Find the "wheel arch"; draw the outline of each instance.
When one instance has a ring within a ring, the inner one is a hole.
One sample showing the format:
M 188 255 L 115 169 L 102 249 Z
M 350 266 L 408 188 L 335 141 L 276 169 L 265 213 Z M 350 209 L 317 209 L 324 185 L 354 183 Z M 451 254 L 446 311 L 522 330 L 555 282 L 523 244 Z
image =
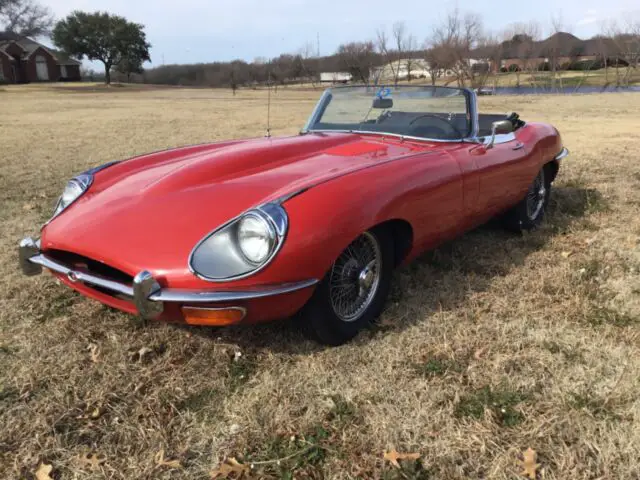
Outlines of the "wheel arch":
M 403 263 L 411 251 L 413 246 L 414 236 L 413 228 L 410 222 L 404 219 L 398 218 L 393 218 L 371 226 L 368 230 L 384 229 L 390 232 L 393 239 L 394 257 L 394 266 L 398 266 Z
M 545 164 L 544 166 L 545 170 L 549 173 L 549 183 L 552 183 L 555 179 L 558 173 L 559 169 L 559 161 L 558 161 L 554 159 Z

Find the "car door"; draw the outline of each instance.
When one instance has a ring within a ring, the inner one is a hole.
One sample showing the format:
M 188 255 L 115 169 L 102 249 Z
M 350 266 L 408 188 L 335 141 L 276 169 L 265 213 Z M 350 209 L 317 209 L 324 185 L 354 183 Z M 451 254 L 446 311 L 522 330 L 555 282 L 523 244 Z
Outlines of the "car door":
M 482 216 L 490 217 L 508 208 L 518 202 L 525 195 L 527 187 L 533 178 L 531 176 L 534 153 L 515 133 L 497 135 L 493 146 L 486 144 L 477 147 L 471 152 L 474 157 L 478 182 L 478 200 L 475 214 Z

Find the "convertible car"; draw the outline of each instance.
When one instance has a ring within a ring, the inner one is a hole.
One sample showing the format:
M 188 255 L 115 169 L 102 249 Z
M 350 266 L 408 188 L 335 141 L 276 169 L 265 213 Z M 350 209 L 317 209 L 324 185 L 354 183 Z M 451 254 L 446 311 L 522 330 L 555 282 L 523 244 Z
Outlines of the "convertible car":
M 228 141 L 175 148 L 97 167 L 70 179 L 57 203 L 52 217 L 42 228 L 39 239 L 25 238 L 19 246 L 19 262 L 25 275 L 38 275 L 45 268 L 68 286 L 107 305 L 150 319 L 216 326 L 267 321 L 296 315 L 302 327 L 318 341 L 333 345 L 346 342 L 381 314 L 395 267 L 499 215 L 514 230 L 530 230 L 541 223 L 560 162 L 568 153 L 557 130 L 548 124 L 523 122 L 517 114 L 499 115 L 479 114 L 474 90 L 439 87 L 346 87 L 326 89 L 299 136 Z

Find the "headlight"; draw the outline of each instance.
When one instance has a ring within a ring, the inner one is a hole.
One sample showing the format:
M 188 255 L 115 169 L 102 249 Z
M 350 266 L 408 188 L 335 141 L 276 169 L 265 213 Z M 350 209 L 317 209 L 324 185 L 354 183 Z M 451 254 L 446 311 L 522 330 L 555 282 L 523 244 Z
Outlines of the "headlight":
M 267 204 L 249 211 L 215 230 L 197 244 L 190 256 L 189 263 L 190 269 L 196 274 L 202 278 L 213 281 L 221 281 L 242 278 L 255 273 L 266 266 L 273 258 L 282 245 L 288 225 L 288 220 L 285 210 L 278 204 Z
M 255 264 L 261 264 L 266 260 L 273 250 L 276 238 L 275 231 L 263 217 L 250 213 L 242 217 L 238 225 L 237 234 L 238 244 L 243 254 L 248 261 Z
M 59 198 L 53 214 L 52 219 L 58 215 L 82 195 L 90 186 L 93 180 L 93 176 L 89 174 L 81 174 L 69 181 L 65 187 L 62 194 Z

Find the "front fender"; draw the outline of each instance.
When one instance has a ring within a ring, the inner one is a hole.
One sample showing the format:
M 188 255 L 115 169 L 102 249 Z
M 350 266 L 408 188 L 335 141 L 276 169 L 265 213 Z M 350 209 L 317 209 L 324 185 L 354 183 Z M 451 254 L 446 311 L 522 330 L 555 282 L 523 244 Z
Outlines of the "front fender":
M 290 199 L 284 204 L 289 216 L 289 230 L 285 245 L 274 263 L 274 269 L 278 269 L 284 265 L 309 277 L 322 278 L 342 251 L 363 232 L 389 220 L 402 220 L 411 225 L 413 232 L 413 246 L 409 256 L 437 244 L 446 237 L 453 235 L 463 214 L 463 188 L 460 170 L 456 161 L 445 152 L 432 151 L 422 156 L 403 159 L 350 174 L 316 186 Z

